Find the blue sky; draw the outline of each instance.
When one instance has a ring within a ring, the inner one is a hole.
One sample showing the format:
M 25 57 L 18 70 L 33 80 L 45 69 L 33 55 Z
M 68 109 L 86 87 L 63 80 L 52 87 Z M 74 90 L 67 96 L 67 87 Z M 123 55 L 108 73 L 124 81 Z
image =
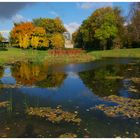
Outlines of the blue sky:
M 28 21 L 30 21 L 35 18 L 42 17 L 47 17 L 51 18 L 60 17 L 68 31 L 72 33 L 79 27 L 83 20 L 90 16 L 92 12 L 96 10 L 98 8 L 109 6 L 115 7 L 113 6 L 118 6 L 122 9 L 122 13 L 125 17 L 128 13 L 129 7 L 130 7 L 130 3 L 124 2 L 115 2 L 117 3 L 109 2 L 98 2 L 100 3 L 95 2 L 91 3 L 92 2 L 86 2 L 81 3 L 75 2 L 46 2 L 26 3 L 4 3 L 0 2 L 0 33 L 1 31 L 6 38 L 8 36 L 8 32 L 11 30 L 13 26 L 13 22 Z

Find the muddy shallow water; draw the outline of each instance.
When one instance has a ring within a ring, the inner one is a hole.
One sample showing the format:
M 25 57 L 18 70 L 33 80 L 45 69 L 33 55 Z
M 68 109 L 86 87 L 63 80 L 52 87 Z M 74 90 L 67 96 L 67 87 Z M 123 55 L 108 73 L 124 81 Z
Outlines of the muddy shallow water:
M 113 117 L 106 116 L 102 111 L 93 108 L 98 105 L 103 104 L 110 106 L 116 105 L 117 103 L 106 101 L 102 98 L 106 96 L 115 95 L 127 98 L 140 99 L 140 60 L 136 59 L 122 58 L 118 58 L 114 59 L 110 58 L 88 63 L 76 64 L 49 66 L 47 63 L 39 64 L 20 62 L 10 65 L 6 65 L 0 68 L 0 102 L 8 101 L 8 107 L 0 107 L 0 137 L 58 137 L 66 133 L 72 133 L 79 137 L 140 137 L 140 120 L 131 118 Z M 28 115 L 25 110 L 31 107 L 35 108 L 34 107 L 38 108 L 43 107 L 50 107 L 53 109 L 60 108 L 64 111 L 71 112 L 78 112 L 78 116 L 81 120 L 80 125 L 73 124 L 69 122 L 54 123 L 42 118 L 31 116 Z

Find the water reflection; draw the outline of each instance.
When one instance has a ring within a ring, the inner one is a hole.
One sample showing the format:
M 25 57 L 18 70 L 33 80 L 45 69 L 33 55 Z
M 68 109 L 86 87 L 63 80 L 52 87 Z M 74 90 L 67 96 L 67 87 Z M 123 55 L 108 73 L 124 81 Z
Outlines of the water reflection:
M 4 68 L 0 66 L 0 78 L 2 78 L 4 73 Z
M 86 86 L 94 92 L 94 94 L 95 94 L 102 97 L 103 96 L 115 95 L 119 95 L 127 97 L 129 97 L 131 96 L 129 90 L 130 87 L 136 85 L 135 81 L 132 80 L 132 76 L 133 78 L 135 77 L 140 78 L 139 71 L 140 73 L 140 65 L 138 64 L 130 64 L 124 65 L 119 64 L 115 65 L 106 65 L 97 69 L 94 69 L 92 70 L 79 73 L 79 75 L 82 80 Z
M 59 87 L 62 83 L 66 76 L 66 74 L 62 73 L 58 73 L 51 71 L 48 70 L 48 65 L 46 64 L 34 64 L 22 62 L 23 63 L 18 63 L 14 65 L 11 69 L 12 73 L 12 75 L 16 80 L 17 84 L 20 84 L 26 86 L 31 86 L 48 87 Z
M 19 62 L 13 65 L 9 66 L 0 67 L 0 85 L 4 85 L 0 89 L 0 102 L 8 101 L 9 105 L 7 108 L 0 108 L 0 124 L 1 122 L 0 131 L 0 137 L 57 137 L 65 133 L 76 133 L 80 137 L 88 136 L 91 137 L 106 137 L 125 136 L 134 137 L 134 132 L 140 137 L 140 133 L 139 120 L 137 124 L 136 121 L 125 120 L 110 118 L 106 116 L 102 113 L 96 110 L 91 110 L 97 105 L 103 104 L 110 105 L 117 105 L 113 103 L 105 101 L 101 98 L 104 96 L 115 95 L 127 97 L 132 98 L 140 98 L 140 63 L 136 61 L 132 61 L 129 59 L 120 59 L 112 60 L 113 59 L 97 62 L 93 62 L 81 64 L 76 64 L 61 66 L 48 66 L 46 63 L 42 64 Z M 45 120 L 34 118 L 30 118 L 25 112 L 26 109 L 32 107 L 47 107 L 56 108 L 61 106 L 63 110 L 71 112 L 77 112 L 82 120 L 80 126 L 74 126 L 70 124 L 59 124 L 59 125 L 50 123 Z M 126 130 L 130 132 L 129 134 L 125 134 Z M 135 92 L 137 88 L 137 94 Z

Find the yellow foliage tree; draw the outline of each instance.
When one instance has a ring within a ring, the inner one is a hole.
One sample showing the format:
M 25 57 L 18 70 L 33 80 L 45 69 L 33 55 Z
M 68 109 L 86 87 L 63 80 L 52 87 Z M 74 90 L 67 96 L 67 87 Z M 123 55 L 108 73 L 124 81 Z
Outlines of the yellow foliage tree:
M 55 48 L 60 49 L 58 48 L 63 48 L 64 46 L 64 41 L 65 43 L 63 35 L 59 33 L 55 33 L 57 34 L 52 35 L 51 40 L 51 45 Z
M 40 37 L 39 40 L 39 47 L 45 47 L 45 48 L 49 47 L 49 41 L 45 36 L 44 38 Z
M 29 40 L 29 36 L 26 34 L 25 36 L 21 35 L 19 37 L 19 44 L 20 48 L 24 48 L 25 49 L 29 47 L 30 45 Z
M 46 36 L 46 32 L 44 28 L 40 27 L 35 27 L 31 40 L 31 46 L 34 48 L 48 47 L 49 45 L 49 41 Z
M 36 36 L 32 36 L 31 41 L 31 46 L 36 49 L 39 45 L 39 37 Z
M 33 33 L 35 26 L 30 22 L 27 22 L 23 23 L 15 24 L 15 25 L 11 32 L 10 33 L 10 41 L 12 45 L 21 47 L 23 48 L 27 48 L 30 44 L 29 45 L 30 41 L 31 37 Z M 28 40 L 29 42 L 27 42 Z

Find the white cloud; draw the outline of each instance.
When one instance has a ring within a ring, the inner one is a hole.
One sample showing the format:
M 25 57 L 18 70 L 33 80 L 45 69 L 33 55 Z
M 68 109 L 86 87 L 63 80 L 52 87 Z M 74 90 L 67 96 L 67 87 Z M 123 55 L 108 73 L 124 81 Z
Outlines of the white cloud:
M 88 3 L 83 3 L 78 5 L 80 8 L 85 9 L 89 9 L 93 7 L 93 3 L 87 2 Z
M 76 22 L 72 22 L 68 24 L 64 24 L 65 27 L 71 34 L 77 30 L 80 26 L 80 24 Z
M 50 11 L 49 13 L 55 16 L 59 16 L 58 15 L 55 11 Z
M 17 14 L 16 15 L 12 17 L 12 21 L 17 23 L 22 22 L 29 21 L 29 19 L 27 19 L 21 15 Z
M 85 10 L 90 9 L 94 9 L 95 10 L 102 7 L 108 7 L 108 6 L 112 7 L 113 5 L 113 3 L 111 2 L 86 2 L 82 3 L 77 3 L 77 7 Z

